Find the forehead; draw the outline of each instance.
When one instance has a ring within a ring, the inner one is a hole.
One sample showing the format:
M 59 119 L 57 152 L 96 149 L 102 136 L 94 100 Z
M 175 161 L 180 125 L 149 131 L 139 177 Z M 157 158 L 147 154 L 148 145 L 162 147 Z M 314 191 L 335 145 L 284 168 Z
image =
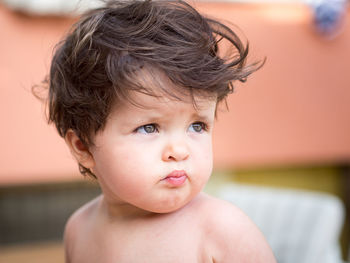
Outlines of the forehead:
M 216 109 L 216 100 L 210 100 L 200 97 L 194 96 L 194 103 L 190 96 L 181 95 L 180 99 L 167 96 L 156 96 L 135 91 L 132 91 L 130 95 L 132 102 L 126 101 L 121 104 L 118 104 L 110 114 L 109 118 L 121 117 L 125 119 L 144 118 L 152 116 L 154 119 L 159 117 L 170 119 L 182 116 L 200 116 L 207 119 L 213 120 Z
M 125 109 L 133 109 L 141 111 L 156 111 L 163 112 L 167 111 L 174 114 L 177 114 L 184 111 L 191 112 L 203 112 L 209 110 L 216 107 L 216 100 L 204 98 L 194 95 L 193 96 L 189 95 L 180 94 L 175 98 L 164 94 L 156 96 L 148 94 L 137 92 L 132 92 L 131 97 L 134 103 L 127 102 L 121 105 Z
M 132 78 L 127 80 L 123 88 L 126 90 L 124 98 L 118 100 L 115 106 L 120 107 L 130 104 L 142 108 L 153 108 L 160 104 L 181 102 L 183 103 L 192 104 L 194 108 L 199 110 L 206 107 L 210 104 L 216 103 L 217 99 L 217 94 L 211 93 L 197 89 L 175 84 L 170 79 L 164 72 L 153 67 L 145 67 L 136 72 L 134 72 Z
M 136 91 L 132 91 L 130 95 L 133 101 L 133 102 L 126 101 L 114 108 L 110 113 L 108 117 L 107 126 L 111 127 L 115 126 L 122 127 L 134 127 L 149 123 L 170 123 L 175 122 L 179 123 L 183 121 L 187 122 L 194 119 L 204 121 L 208 123 L 214 122 L 216 110 L 216 100 L 211 100 L 195 97 L 196 104 L 192 103 L 191 99 L 186 97 L 181 100 L 165 96 L 154 96 Z

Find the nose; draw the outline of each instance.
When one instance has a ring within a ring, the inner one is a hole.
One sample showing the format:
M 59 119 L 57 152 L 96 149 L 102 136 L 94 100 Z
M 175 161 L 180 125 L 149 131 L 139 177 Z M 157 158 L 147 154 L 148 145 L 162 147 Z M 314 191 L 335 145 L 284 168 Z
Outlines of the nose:
M 189 156 L 189 150 L 187 145 L 185 142 L 181 142 L 177 141 L 178 142 L 168 142 L 168 143 L 164 148 L 162 155 L 162 160 L 167 162 L 172 161 L 181 161 L 186 160 Z

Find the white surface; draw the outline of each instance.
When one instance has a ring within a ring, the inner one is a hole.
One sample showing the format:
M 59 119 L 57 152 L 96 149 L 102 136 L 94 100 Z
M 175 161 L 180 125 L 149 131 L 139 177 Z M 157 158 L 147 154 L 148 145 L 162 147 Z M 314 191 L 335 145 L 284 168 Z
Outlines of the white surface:
M 80 13 L 90 8 L 93 8 L 101 5 L 101 1 L 93 0 L 3 0 L 3 2 L 13 9 L 32 14 L 43 15 L 50 15 L 54 14 L 58 15 L 65 14 L 73 14 Z
M 262 231 L 271 247 L 279 263 L 336 263 L 342 262 L 339 243 L 339 239 L 344 219 L 344 208 L 342 202 L 336 197 L 327 194 L 302 191 L 284 190 L 261 187 L 255 187 L 243 185 L 230 184 L 222 188 L 218 194 L 219 197 L 233 203 L 244 211 L 255 223 Z

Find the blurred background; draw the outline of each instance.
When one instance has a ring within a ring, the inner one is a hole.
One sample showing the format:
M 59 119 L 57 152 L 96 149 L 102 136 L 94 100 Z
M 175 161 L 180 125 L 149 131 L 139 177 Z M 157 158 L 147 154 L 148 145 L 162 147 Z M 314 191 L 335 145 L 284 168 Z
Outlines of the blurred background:
M 238 203 L 242 201 L 242 207 L 262 229 L 280 262 L 340 262 L 348 259 L 350 234 L 349 221 L 350 191 L 350 27 L 348 3 L 340 0 L 328 1 L 315 0 L 235 1 L 224 2 L 210 1 L 191 1 L 193 5 L 203 13 L 237 25 L 249 41 L 251 50 L 249 57 L 251 62 L 267 57 L 265 66 L 251 76 L 246 84 L 237 83 L 235 93 L 228 98 L 228 109 L 220 107 L 214 135 L 215 170 L 206 191 Z M 31 87 L 40 83 L 48 72 L 54 46 L 77 18 L 80 11 L 99 4 L 94 1 L 48 0 L 2 0 L 0 4 L 0 115 L 1 124 L 0 143 L 0 262 L 64 262 L 62 236 L 65 222 L 71 213 L 81 205 L 100 193 L 97 184 L 91 180 L 82 178 L 75 163 L 64 143 L 52 126 L 47 125 L 44 106 L 31 94 Z M 295 254 L 306 255 L 305 250 L 325 251 L 332 246 L 332 253 L 316 252 L 307 259 L 296 259 L 296 255 L 283 256 L 293 250 L 292 245 L 297 247 Z M 306 228 L 300 229 L 301 213 L 305 214 Z M 279 233 L 272 237 L 266 232 L 278 229 Z M 287 242 L 286 233 L 294 228 L 290 235 L 293 240 Z M 283 218 L 283 224 L 271 218 Z M 266 227 L 266 222 L 273 222 L 272 226 Z M 276 205 L 271 203 L 277 200 L 281 201 Z M 232 197 L 236 192 L 240 196 Z

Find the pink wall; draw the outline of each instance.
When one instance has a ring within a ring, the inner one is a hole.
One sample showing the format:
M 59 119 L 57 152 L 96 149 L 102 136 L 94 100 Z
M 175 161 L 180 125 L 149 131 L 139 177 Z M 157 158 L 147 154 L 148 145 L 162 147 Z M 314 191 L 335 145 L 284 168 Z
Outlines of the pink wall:
M 253 50 L 251 56 L 253 58 L 267 56 L 267 62 L 264 68 L 249 79 L 246 84 L 237 89 L 237 93 L 229 98 L 230 112 L 220 115 L 217 125 L 215 148 L 217 166 L 224 167 L 240 166 L 245 167 L 253 165 L 308 164 L 350 162 L 350 26 L 348 13 L 340 35 L 331 41 L 329 41 L 317 34 L 313 26 L 311 10 L 302 5 L 258 5 L 251 8 L 245 5 L 237 6 L 226 4 L 221 5 L 205 4 L 202 9 L 213 15 L 220 14 L 219 17 L 232 21 L 240 26 L 249 40 Z
M 267 56 L 267 62 L 263 69 L 252 76 L 246 84 L 237 84 L 236 93 L 230 96 L 228 100 L 230 112 L 220 111 L 214 137 L 215 164 L 217 168 L 247 167 L 256 166 L 290 164 L 308 164 L 350 162 L 350 30 L 349 19 L 346 20 L 341 34 L 331 41 L 326 40 L 317 34 L 312 26 L 310 12 L 306 7 L 298 5 L 249 5 L 206 3 L 196 3 L 197 7 L 204 12 L 239 25 L 249 40 L 252 48 L 251 60 Z M 1 122 L 0 145 L 2 150 L 0 154 L 0 184 L 79 179 L 76 165 L 65 146 L 63 140 L 59 138 L 53 127 L 46 124 L 42 106 L 30 93 L 31 86 L 39 82 L 48 71 L 52 48 L 73 21 L 73 19 L 28 17 L 12 13 L 0 5 L 1 40 L 0 45 L 0 116 Z

